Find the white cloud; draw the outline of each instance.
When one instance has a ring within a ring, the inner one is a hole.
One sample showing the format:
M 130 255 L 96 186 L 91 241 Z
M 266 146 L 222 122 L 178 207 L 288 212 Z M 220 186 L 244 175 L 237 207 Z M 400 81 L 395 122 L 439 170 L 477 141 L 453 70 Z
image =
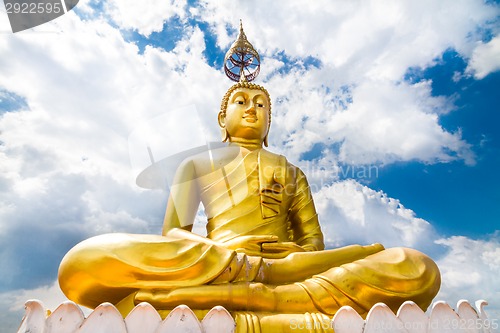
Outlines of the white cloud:
M 468 164 L 474 164 L 474 156 L 468 144 L 462 140 L 460 133 L 449 133 L 439 125 L 439 114 L 448 112 L 451 107 L 448 101 L 443 98 L 431 96 L 430 82 L 423 82 L 412 85 L 401 83 L 397 85 L 385 82 L 367 80 L 353 89 L 353 102 L 345 112 L 340 113 L 328 120 L 327 126 L 334 137 L 343 142 L 339 157 L 341 161 L 356 164 L 365 164 L 377 162 L 388 163 L 396 161 L 408 161 L 413 159 L 428 163 L 445 162 L 457 159 L 463 159 Z
M 499 259 L 500 249 L 500 240 L 498 233 L 488 238 L 482 240 L 469 238 L 462 236 L 454 236 L 437 240 L 436 243 L 446 246 L 448 252 L 437 263 L 442 275 L 442 286 L 437 298 L 445 300 L 451 304 L 454 304 L 461 299 L 467 299 L 471 301 L 482 299 L 489 301 L 490 307 L 485 307 L 490 319 L 496 318 L 500 318 L 500 305 L 497 300 L 500 299 L 500 263 Z
M 349 2 L 319 1 L 305 7 L 301 1 L 289 1 L 285 3 L 226 1 L 215 3 L 205 2 L 202 9 L 197 11 L 198 16 L 210 23 L 217 36 L 220 47 L 226 48 L 231 41 L 226 27 L 236 27 L 242 17 L 247 36 L 263 55 L 264 59 L 282 50 L 290 57 L 316 57 L 323 64 L 320 70 L 298 70 L 282 75 L 269 75 L 271 70 L 279 68 L 280 63 L 264 60 L 272 69 L 262 68 L 263 77 L 268 78 L 267 86 L 273 97 L 283 99 L 283 104 L 273 106 L 276 113 L 272 130 L 277 139 L 270 139 L 280 147 L 285 142 L 284 152 L 296 161 L 316 143 L 340 145 L 340 159 L 348 163 L 386 163 L 415 160 L 432 163 L 461 159 L 470 165 L 475 163 L 475 157 L 459 132 L 451 133 L 440 126 L 439 115 L 453 110 L 453 100 L 431 96 L 430 81 L 414 85 L 402 82 L 404 74 L 412 67 L 427 68 L 448 49 L 455 49 L 466 58 L 470 56 L 476 39 L 478 27 L 489 28 L 489 20 L 494 20 L 499 11 L 497 6 L 485 5 L 483 1 L 431 1 L 408 2 L 394 1 Z M 339 108 L 338 99 L 354 101 L 345 113 Z M 347 94 L 343 87 L 351 87 Z
M 306 6 L 299 0 L 282 3 L 271 3 L 264 1 L 245 2 L 225 0 L 217 2 L 206 1 L 199 16 L 213 25 L 216 31 L 221 33 L 219 39 L 220 46 L 225 47 L 232 41 L 227 37 L 226 26 L 236 27 L 241 17 L 248 35 L 257 47 L 267 55 L 278 50 L 285 50 L 289 55 L 304 57 L 310 55 L 318 57 L 323 63 L 331 65 L 338 70 L 336 80 L 359 82 L 367 77 L 381 79 L 398 80 L 410 66 L 426 67 L 447 48 L 454 48 L 469 55 L 470 49 L 470 35 L 475 33 L 477 26 L 485 27 L 487 20 L 494 20 L 500 9 L 493 5 L 487 6 L 481 0 L 463 1 L 392 1 L 317 1 Z
M 0 293 L 0 309 L 2 310 L 0 314 L 0 322 L 2 325 L 3 332 L 16 332 L 25 313 L 24 308 L 26 301 L 35 299 L 42 302 L 42 303 L 46 309 L 52 312 L 63 302 L 68 300 L 61 290 L 57 281 L 54 281 L 49 284 L 33 289 L 23 289 Z M 84 307 L 80 307 L 86 317 L 91 313 L 90 309 Z
M 274 99 L 281 102 L 273 103 L 273 115 L 270 139 L 273 144 L 292 160 L 297 161 L 317 143 L 324 146 L 323 158 L 327 152 L 326 148 L 335 153 L 337 161 L 356 165 L 373 163 L 388 164 L 397 161 L 409 161 L 416 160 L 427 163 L 449 162 L 455 160 L 461 160 L 470 165 L 475 164 L 475 157 L 469 144 L 462 139 L 460 130 L 454 133 L 447 132 L 439 123 L 439 116 L 450 112 L 453 108 L 452 102 L 446 98 L 432 96 L 430 81 L 424 81 L 417 84 L 402 82 L 397 83 L 383 80 L 367 80 L 354 86 L 327 89 L 320 83 L 324 70 L 316 70 L 292 72 L 284 76 L 275 76 L 268 82 L 268 88 Z
M 184 19 L 186 0 L 172 0 L 168 1 L 162 0 L 147 1 L 123 0 L 110 0 L 105 2 L 106 10 L 114 21 L 120 28 L 127 29 L 135 29 L 141 34 L 147 37 L 153 32 L 157 32 L 162 31 L 164 22 L 175 16 Z
M 496 36 L 487 43 L 479 42 L 473 52 L 467 68 L 467 72 L 472 73 L 476 79 L 481 79 L 485 77 L 489 74 L 496 71 L 500 70 L 500 36 Z
M 40 287 L 35 289 L 29 290 L 17 290 L 14 292 L 10 292 L 1 294 L 2 298 L 6 298 L 11 300 L 11 306 L 10 310 L 13 311 L 19 310 L 28 299 L 36 299 L 42 302 L 46 308 L 52 311 L 56 309 L 61 303 L 67 300 L 67 299 L 61 290 L 56 280 L 50 285 Z
M 364 245 L 379 242 L 386 247 L 402 246 L 415 248 L 426 252 L 430 255 L 436 255 L 438 250 L 432 241 L 438 236 L 431 224 L 417 217 L 413 211 L 404 207 L 397 199 L 389 198 L 384 192 L 377 192 L 353 180 L 334 182 L 331 186 L 324 186 L 314 195 L 316 205 L 327 244 L 334 247 L 352 244 L 360 244 Z

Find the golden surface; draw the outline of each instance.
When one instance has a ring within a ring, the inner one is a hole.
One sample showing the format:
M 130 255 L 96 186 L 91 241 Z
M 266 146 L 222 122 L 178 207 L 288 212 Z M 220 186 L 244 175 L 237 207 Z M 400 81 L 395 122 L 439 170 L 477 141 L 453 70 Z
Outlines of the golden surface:
M 193 156 L 185 160 L 178 169 L 168 202 L 162 235 L 105 234 L 83 241 L 68 252 L 60 264 L 59 285 L 68 298 L 84 306 L 94 307 L 103 302 L 116 303 L 124 315 L 136 304 L 146 300 L 159 310 L 167 311 L 180 304 L 185 304 L 202 313 L 213 306 L 221 305 L 232 311 L 237 321 L 237 332 L 277 331 L 290 332 L 290 318 L 322 321 L 326 315 L 332 316 L 341 306 L 348 305 L 364 315 L 375 303 L 384 302 L 395 311 L 404 301 L 412 300 L 425 310 L 439 290 L 440 282 L 439 270 L 432 260 L 420 252 L 405 248 L 384 249 L 380 244 L 365 246 L 355 245 L 324 251 L 323 237 L 306 175 L 284 157 L 265 150 L 263 146 L 269 132 L 271 103 L 266 90 L 249 82 L 239 82 L 227 91 L 218 120 L 224 140 L 229 141 L 228 147 Z M 207 238 L 190 233 L 199 202 L 204 206 L 207 217 Z

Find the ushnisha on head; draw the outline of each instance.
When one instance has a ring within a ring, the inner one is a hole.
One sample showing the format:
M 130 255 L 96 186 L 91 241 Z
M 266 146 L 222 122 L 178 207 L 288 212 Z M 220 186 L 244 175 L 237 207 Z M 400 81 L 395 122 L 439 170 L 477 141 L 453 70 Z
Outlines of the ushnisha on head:
M 222 141 L 227 141 L 232 142 L 241 139 L 258 141 L 268 147 L 268 136 L 271 120 L 271 100 L 268 91 L 262 86 L 246 81 L 240 81 L 229 88 L 222 100 L 220 111 L 218 117 L 219 126 L 221 127 Z

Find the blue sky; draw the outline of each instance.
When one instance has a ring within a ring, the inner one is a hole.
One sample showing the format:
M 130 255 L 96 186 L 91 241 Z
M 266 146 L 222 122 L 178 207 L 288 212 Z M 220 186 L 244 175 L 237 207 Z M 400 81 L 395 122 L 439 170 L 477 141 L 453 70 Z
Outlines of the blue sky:
M 0 5 L 0 201 L 0 309 L 0 325 L 14 330 L 21 320 L 24 300 L 39 297 L 50 309 L 65 299 L 56 283 L 58 263 L 71 246 L 88 237 L 109 232 L 160 233 L 168 191 L 141 189 L 134 180 L 149 163 L 148 146 L 157 160 L 200 143 L 220 140 L 216 120 L 220 100 L 231 83 L 221 69 L 225 52 L 235 38 L 241 17 L 248 38 L 261 54 L 262 68 L 256 82 L 265 86 L 271 94 L 273 111 L 269 149 L 284 155 L 307 174 L 329 247 L 372 242 L 416 248 L 430 255 L 441 268 L 443 283 L 438 298 L 454 306 L 459 299 L 488 299 L 487 312 L 500 318 L 500 179 L 496 176 L 500 158 L 499 116 L 500 56 L 500 8 L 497 2 L 470 1 L 318 1 L 256 2 L 232 1 L 151 1 L 146 4 L 131 0 L 82 1 L 66 15 L 28 31 L 12 34 L 5 11 Z M 203 233 L 204 217 L 201 209 L 197 217 L 197 230 Z
M 455 110 L 440 118 L 441 126 L 450 131 L 461 130 L 462 136 L 471 145 L 476 157 L 476 162 L 473 166 L 458 162 L 430 165 L 412 162 L 388 166 L 381 171 L 373 186 L 399 199 L 414 210 L 418 215 L 434 224 L 447 234 L 459 233 L 472 235 L 479 237 L 484 234 L 492 234 L 500 227 L 500 179 L 494 176 L 500 164 L 500 137 L 496 126 L 500 121 L 500 97 L 497 92 L 500 85 L 500 73 L 493 73 L 479 81 L 469 78 L 454 82 L 453 77 L 455 73 L 463 73 L 467 65 L 465 60 L 453 50 L 447 50 L 442 56 L 438 64 L 411 76 L 408 80 L 415 81 L 426 79 L 432 80 L 432 94 L 438 96 L 446 96 L 454 100 Z M 427 192 L 430 187 L 433 192 Z

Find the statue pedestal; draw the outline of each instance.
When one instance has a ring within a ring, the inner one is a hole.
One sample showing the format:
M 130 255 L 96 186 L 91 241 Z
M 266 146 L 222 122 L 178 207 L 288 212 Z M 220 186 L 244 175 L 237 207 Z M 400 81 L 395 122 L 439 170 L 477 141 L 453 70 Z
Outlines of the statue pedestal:
M 460 301 L 455 310 L 443 301 L 435 302 L 426 315 L 414 302 L 405 302 L 399 309 L 396 315 L 383 303 L 376 304 L 369 312 L 365 320 L 350 307 L 342 307 L 332 319 L 322 314 L 309 313 L 297 315 L 289 314 L 255 314 L 248 312 L 236 312 L 232 315 L 221 306 L 214 307 L 200 318 L 186 306 L 180 304 L 163 319 L 155 309 L 147 303 L 138 304 L 124 319 L 116 307 L 109 303 L 104 303 L 99 306 L 86 318 L 80 308 L 73 302 L 64 302 L 53 312 L 47 311 L 42 303 L 36 300 L 28 300 L 25 306 L 26 314 L 17 333 L 162 333 L 181 332 L 204 333 L 257 332 L 325 332 L 348 333 L 403 333 L 494 332 L 499 324 L 495 319 L 488 319 L 483 309 L 487 302 L 482 300 L 476 302 L 476 310 L 466 301 Z M 268 318 L 280 316 L 280 327 L 276 327 L 276 321 Z

